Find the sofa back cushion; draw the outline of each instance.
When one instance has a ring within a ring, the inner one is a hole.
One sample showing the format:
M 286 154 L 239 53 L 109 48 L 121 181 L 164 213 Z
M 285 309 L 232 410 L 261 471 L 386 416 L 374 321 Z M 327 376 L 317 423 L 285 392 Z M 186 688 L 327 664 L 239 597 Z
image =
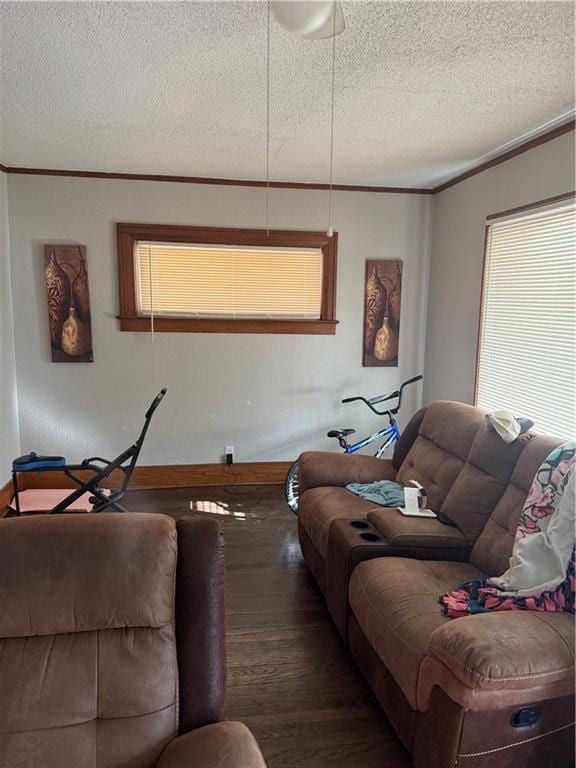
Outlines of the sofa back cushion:
M 537 436 L 533 433 L 528 433 L 517 440 L 525 443 L 509 480 L 492 512 L 486 522 L 472 550 L 470 562 L 491 576 L 501 575 L 508 567 L 520 514 L 525 503 L 529 489 L 541 464 L 551 451 L 563 442 L 551 437 Z
M 509 482 L 519 457 L 534 435 L 530 433 L 522 435 L 508 445 L 484 420 L 474 438 L 467 460 L 440 508 L 440 519 L 458 526 L 469 542 L 474 542 L 483 529 L 486 522 L 501 498 Z
M 479 428 L 484 425 L 485 417 L 484 412 L 470 405 L 448 401 L 437 401 L 428 406 L 421 422 L 417 437 L 401 465 L 395 481 L 406 486 L 412 480 L 416 480 L 424 486 L 427 492 L 429 507 L 435 511 L 439 511 L 452 486 L 456 481 L 466 462 L 474 439 Z
M 67 764 L 76 768 L 151 768 L 177 731 L 178 705 L 174 605 L 177 545 L 175 524 L 170 518 L 158 515 L 101 513 L 97 515 L 69 515 L 7 519 L 0 523 L 0 678 L 3 684 L 0 699 L 0 765 L 15 768 L 61 768 Z

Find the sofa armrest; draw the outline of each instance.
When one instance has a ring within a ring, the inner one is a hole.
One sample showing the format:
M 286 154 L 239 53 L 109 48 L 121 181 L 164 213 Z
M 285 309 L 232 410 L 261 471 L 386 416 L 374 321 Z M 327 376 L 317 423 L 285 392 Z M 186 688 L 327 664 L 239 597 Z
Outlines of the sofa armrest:
M 265 762 L 254 738 L 246 726 L 238 722 L 223 721 L 192 731 L 174 740 L 165 748 L 155 768 L 266 768 Z
M 223 708 L 226 683 L 225 627 L 224 563 L 223 539 L 216 521 L 211 519 L 186 518 L 177 522 L 178 550 L 176 585 L 176 630 L 179 676 L 180 713 L 179 734 L 220 720 Z
M 542 613 L 523 610 L 482 613 L 449 620 L 432 633 L 420 671 L 417 697 L 419 709 L 426 709 L 428 698 L 434 686 L 439 685 L 455 701 L 467 709 L 496 701 L 503 704 L 551 698 L 570 694 L 573 690 L 574 670 L 574 648 L 573 615 L 566 613 Z
M 434 549 L 434 559 L 443 560 L 460 560 L 467 561 L 471 547 L 465 536 L 457 527 L 446 524 L 435 518 L 423 518 L 403 516 L 396 508 L 383 508 L 370 511 L 367 516 L 370 523 L 393 547 L 417 550 L 424 549 Z
M 299 469 L 300 491 L 301 495 L 307 488 L 334 486 L 344 486 L 352 482 L 367 483 L 383 480 L 394 480 L 397 472 L 390 460 L 355 454 L 350 454 L 314 451 L 301 454 L 299 458 Z
M 325 590 L 327 606 L 332 618 L 344 641 L 348 642 L 348 621 L 350 610 L 348 599 L 348 584 L 353 571 L 360 562 L 374 558 L 386 556 L 390 551 L 390 545 L 366 519 L 355 520 L 340 519 L 335 521 L 330 525 L 328 547 L 325 570 Z

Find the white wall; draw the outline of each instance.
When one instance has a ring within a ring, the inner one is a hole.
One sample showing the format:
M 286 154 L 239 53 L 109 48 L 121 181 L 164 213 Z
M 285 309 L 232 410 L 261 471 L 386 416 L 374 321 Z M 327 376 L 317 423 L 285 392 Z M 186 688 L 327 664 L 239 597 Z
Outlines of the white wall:
M 486 216 L 574 190 L 574 133 L 570 132 L 475 176 L 434 196 L 432 249 L 426 348 L 424 403 L 442 398 L 473 403 Z
M 335 336 L 208 334 L 157 334 L 154 346 L 148 334 L 118 331 L 115 222 L 146 222 L 217 226 L 262 227 L 264 218 L 264 189 L 150 182 L 55 178 L 11 175 L 9 179 L 13 286 L 22 450 L 61 451 L 71 460 L 93 454 L 114 455 L 128 444 L 139 430 L 149 399 L 165 384 L 169 394 L 154 419 L 142 460 L 144 464 L 219 462 L 225 444 L 235 445 L 237 461 L 291 459 L 304 449 L 336 447 L 323 436 L 329 427 L 353 425 L 366 432 L 379 422 L 359 405 L 340 405 L 341 397 L 357 394 L 372 396 L 395 388 L 403 380 L 423 370 L 431 198 L 427 196 L 363 193 L 335 193 L 334 227 L 339 233 L 337 316 L 340 322 Z M 92 304 L 95 362 L 91 364 L 51 364 L 43 267 L 42 244 L 68 241 L 86 244 Z M 362 368 L 363 280 L 366 258 L 404 259 L 399 368 Z M 293 229 L 325 229 L 328 194 L 318 191 L 271 190 L 271 227 Z M 408 395 L 404 412 L 407 417 L 420 405 L 421 384 Z
M 19 455 L 20 444 L 19 437 L 16 384 L 16 373 L 14 351 L 14 328 L 12 310 L 12 298 L 10 286 L 10 270 L 7 183 L 6 174 L 0 172 L 0 487 L 10 478 L 10 468 L 12 459 Z

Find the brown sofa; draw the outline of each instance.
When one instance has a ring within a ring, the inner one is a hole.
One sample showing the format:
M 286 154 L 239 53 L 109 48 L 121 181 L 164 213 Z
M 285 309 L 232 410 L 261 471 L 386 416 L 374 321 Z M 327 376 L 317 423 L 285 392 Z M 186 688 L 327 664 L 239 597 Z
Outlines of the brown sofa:
M 222 542 L 214 520 L 187 520 L 177 523 L 163 515 L 101 513 L 97 515 L 74 515 L 6 519 L 0 526 L 0 768 L 265 768 L 264 760 L 250 732 L 239 723 L 221 721 L 225 684 L 224 609 Z
M 412 754 L 416 768 L 447 768 L 457 764 L 472 768 L 534 768 L 548 764 L 563 768 L 573 765 L 574 679 L 574 621 L 568 613 L 503 612 L 448 619 L 438 604 L 438 596 L 462 582 L 486 575 L 497 575 L 506 570 L 519 515 L 538 465 L 560 441 L 528 433 L 507 446 L 486 424 L 484 412 L 462 403 L 438 402 L 416 414 L 391 460 L 309 452 L 301 457 L 302 496 L 300 501 L 299 534 L 305 558 L 326 596 L 332 616 L 402 742 Z M 440 516 L 438 520 L 405 518 L 396 510 L 381 508 L 357 497 L 342 487 L 350 481 L 367 482 L 378 479 L 394 479 L 403 485 L 415 478 L 427 488 L 430 505 Z

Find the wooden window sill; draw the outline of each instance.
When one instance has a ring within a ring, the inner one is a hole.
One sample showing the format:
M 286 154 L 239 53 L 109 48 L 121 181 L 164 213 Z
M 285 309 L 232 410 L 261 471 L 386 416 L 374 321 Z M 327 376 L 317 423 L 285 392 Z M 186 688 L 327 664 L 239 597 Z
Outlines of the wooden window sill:
M 153 332 L 223 333 L 301 334 L 324 335 L 334 335 L 336 331 L 337 320 L 270 320 L 266 319 L 198 318 L 154 317 Z M 151 321 L 150 317 L 134 316 L 118 316 L 121 331 L 138 332 L 151 332 Z

